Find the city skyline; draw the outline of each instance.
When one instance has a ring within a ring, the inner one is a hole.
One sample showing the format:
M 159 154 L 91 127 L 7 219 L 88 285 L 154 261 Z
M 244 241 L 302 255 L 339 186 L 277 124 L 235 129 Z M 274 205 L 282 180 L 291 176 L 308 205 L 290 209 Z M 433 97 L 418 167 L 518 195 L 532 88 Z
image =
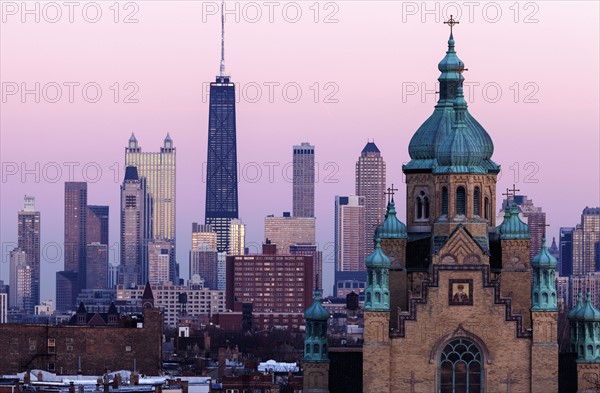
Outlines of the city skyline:
M 401 189 L 396 195 L 396 206 L 405 206 L 405 193 L 400 166 L 408 160 L 407 141 L 431 109 L 435 96 L 407 96 L 403 103 L 401 83 L 425 83 L 426 89 L 434 90 L 435 73 L 430 56 L 439 57 L 446 31 L 431 19 L 424 23 L 410 19 L 392 30 L 393 15 L 379 16 L 390 23 L 369 33 L 380 38 L 382 30 L 389 32 L 370 50 L 371 35 L 359 39 L 360 48 L 368 59 L 373 52 L 390 46 L 409 62 L 393 55 L 383 64 L 365 60 L 360 65 L 345 68 L 323 50 L 346 33 L 340 49 L 342 56 L 355 56 L 345 45 L 353 39 L 347 25 L 358 22 L 355 5 L 340 4 L 339 24 L 298 25 L 261 23 L 256 30 L 249 22 L 228 23 L 228 66 L 243 88 L 253 81 L 298 82 L 307 96 L 313 83 L 320 82 L 323 99 L 323 84 L 329 79 L 339 85 L 339 104 L 300 102 L 296 105 L 284 102 L 253 104 L 242 97 L 239 104 L 239 160 L 242 171 L 240 178 L 240 216 L 247 225 L 247 244 L 260 244 L 264 215 L 289 210 L 291 187 L 280 171 L 290 161 L 289 148 L 303 139 L 316 146 L 319 176 L 316 194 L 317 242 L 322 246 L 333 242 L 332 196 L 352 194 L 355 154 L 342 154 L 347 151 L 358 151 L 368 139 L 374 139 L 388 163 L 388 182 Z M 573 63 L 551 57 L 556 42 L 577 36 L 588 36 L 590 41 L 560 45 L 565 59 L 574 57 L 573 53 L 598 46 L 597 38 L 585 22 L 597 15 L 597 5 L 585 4 L 592 9 L 582 13 L 583 22 L 566 29 L 552 29 L 551 25 L 573 11 L 555 4 L 540 3 L 539 24 L 515 24 L 508 8 L 499 24 L 487 23 L 479 14 L 474 23 L 462 20 L 458 49 L 470 68 L 469 81 L 477 81 L 480 75 L 492 76 L 498 80 L 482 79 L 480 83 L 497 82 L 505 93 L 497 104 L 476 98 L 469 105 L 492 136 L 496 146 L 495 160 L 503 167 L 497 194 L 514 183 L 547 212 L 548 233 L 558 237 L 558 228 L 575 224 L 584 206 L 598 207 L 598 186 L 589 187 L 589 179 L 598 179 L 597 128 L 598 101 L 597 48 L 587 64 L 576 64 L 581 79 L 576 91 L 568 87 Z M 208 106 L 201 83 L 213 80 L 219 19 L 215 16 L 202 23 L 200 5 L 195 8 L 196 15 L 182 15 L 182 31 L 195 36 L 195 48 L 202 44 L 202 59 L 185 51 L 186 60 L 192 60 L 183 72 L 194 87 L 177 93 L 167 85 L 139 75 L 141 102 L 130 106 L 99 103 L 96 107 L 82 103 L 50 105 L 7 100 L 1 124 L 1 161 L 49 168 L 44 179 L 36 183 L 32 174 L 22 183 L 21 174 L 8 176 L 0 193 L 2 204 L 1 243 L 16 242 L 15 212 L 20 208 L 23 194 L 35 195 L 37 208 L 44 216 L 41 238 L 46 250 L 41 263 L 45 273 L 52 273 L 63 261 L 49 262 L 49 243 L 62 244 L 59 200 L 65 180 L 82 181 L 81 167 L 96 161 L 104 173 L 98 183 L 90 183 L 90 204 L 103 203 L 111 206 L 111 243 L 118 239 L 119 186 L 125 172 L 110 169 L 114 162 L 122 165 L 122 142 L 134 131 L 146 147 L 156 146 L 168 130 L 177 142 L 181 170 L 177 176 L 190 184 L 178 181 L 178 254 L 182 272 L 186 272 L 190 222 L 202 220 L 204 182 L 200 174 L 204 157 Z M 69 69 L 55 75 L 25 67 L 21 71 L 8 61 L 18 48 L 4 37 L 2 68 L 7 80 L 68 80 L 71 75 L 83 82 L 98 77 L 112 82 L 137 77 L 130 72 L 137 63 L 128 59 L 124 73 L 86 74 Z M 373 69 L 380 69 L 395 87 L 384 105 L 402 113 L 400 117 L 379 109 L 362 110 L 360 104 L 381 93 L 380 89 L 351 81 L 346 74 L 361 72 L 366 78 Z M 252 60 L 241 44 L 251 39 L 261 42 L 262 35 L 272 33 L 272 28 L 281 29 L 281 37 L 268 37 L 276 45 L 287 41 L 298 52 L 288 60 L 268 55 L 264 45 L 257 45 Z M 302 43 L 290 37 L 299 28 L 316 30 L 326 42 L 316 49 L 325 62 L 319 64 L 323 77 L 299 55 L 310 53 Z M 410 46 L 400 38 L 409 28 L 422 35 L 424 50 Z M 532 91 L 522 88 L 527 81 L 537 82 L 539 103 L 524 104 L 523 97 Z M 64 129 L 52 142 L 35 137 L 47 124 L 52 129 Z M 116 122 L 93 124 L 105 107 L 115 110 Z M 557 194 L 556 187 L 577 189 L 568 205 Z M 52 161 L 64 170 L 61 179 L 55 183 L 49 182 Z M 300 62 L 306 70 L 295 69 L 292 74 L 282 73 L 286 61 Z M 67 179 L 65 162 L 79 162 L 74 179 Z M 270 183 L 265 162 L 276 162 L 277 176 Z M 64 40 L 65 25 L 50 34 L 48 39 Z M 518 57 L 521 76 L 515 79 L 514 69 L 501 70 L 514 62 Z M 495 51 L 496 56 L 478 56 L 476 50 L 486 46 Z M 164 96 L 180 94 L 180 100 L 162 107 Z M 519 81 L 520 102 L 514 103 L 512 86 Z M 2 28 L 18 34 L 22 26 L 8 23 Z M 146 17 L 153 18 L 152 4 L 142 2 Z M 575 146 L 565 152 L 566 160 L 555 160 L 563 146 Z M 553 144 L 541 149 L 529 148 L 536 144 L 543 146 L 552 134 Z M 86 148 L 58 150 L 69 142 Z M 566 175 L 569 166 L 587 169 L 578 173 Z M 27 110 L 39 114 L 40 119 L 24 119 Z M 257 165 L 263 171 L 260 180 L 252 182 Z M 526 50 L 532 44 L 540 45 L 535 57 Z M 266 122 L 267 114 L 280 109 L 281 115 Z M 324 252 L 324 268 L 332 270 L 332 262 Z M 51 297 L 51 289 L 43 287 L 42 299 Z M 3 263 L 1 277 L 6 283 L 7 263 Z M 31 149 L 13 148 L 27 140 Z M 574 123 L 572 132 L 562 132 L 564 125 Z M 511 27 L 516 31 L 506 35 L 497 31 Z M 67 117 L 77 124 L 64 124 L 59 116 Z M 399 219 L 406 221 L 404 209 L 398 208 Z M 382 7 L 374 7 L 376 11 L 364 10 L 369 18 Z M 263 73 L 257 66 L 273 62 Z M 139 114 L 146 112 L 149 122 L 139 120 Z M 148 20 L 138 26 L 147 34 Z M 39 25 L 35 31 L 48 31 L 47 25 Z M 23 41 L 27 43 L 33 33 L 24 33 Z M 194 31 L 202 30 L 200 43 Z M 265 188 L 273 198 L 263 198 Z M 111 93 L 107 84 L 103 84 L 105 94 Z M 76 62 L 84 69 L 85 58 Z M 403 16 L 398 6 L 395 18 Z M 83 126 L 90 132 L 77 133 Z M 88 166 L 91 177 L 95 166 Z M 82 27 L 85 36 L 90 26 Z M 542 114 L 553 112 L 552 119 Z M 498 205 L 502 197 L 494 195 Z M 56 71 L 51 61 L 48 69 Z M 304 119 L 298 126 L 291 123 Z M 10 173 L 5 165 L 3 175 Z M 37 55 L 31 54 L 33 65 Z

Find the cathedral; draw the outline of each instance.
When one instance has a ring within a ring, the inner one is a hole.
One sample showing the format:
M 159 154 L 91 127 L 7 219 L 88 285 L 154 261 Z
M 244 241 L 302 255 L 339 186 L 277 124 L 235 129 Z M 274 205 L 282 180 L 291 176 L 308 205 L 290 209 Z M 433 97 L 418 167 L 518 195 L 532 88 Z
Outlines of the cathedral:
M 557 261 L 544 244 L 530 257 L 530 227 L 520 219 L 518 207 L 514 204 L 504 207 L 502 222 L 496 223 L 496 185 L 500 167 L 491 159 L 494 148 L 490 135 L 469 112 L 463 91 L 465 65 L 457 56 L 452 28 L 457 22 L 451 18 L 447 23 L 451 28 L 446 55 L 439 64 L 439 99 L 432 114 L 417 130 L 409 144 L 410 161 L 402 168 L 406 178 L 406 224 L 397 219 L 393 185 L 388 190 L 388 203 L 385 218 L 374 234 L 375 249 L 366 259 L 367 281 L 364 306 L 364 341 L 362 349 L 362 392 L 367 393 L 575 393 L 600 392 L 600 311 L 593 306 L 590 294 L 580 296 L 577 305 L 567 313 L 559 307 L 555 280 Z M 330 368 L 326 325 L 330 314 L 322 307 L 316 290 L 313 305 L 305 312 L 304 393 L 337 392 L 336 382 L 329 379 Z M 559 340 L 559 318 L 569 336 Z
M 486 129 L 469 113 L 463 91 L 465 65 L 456 54 L 452 27 L 456 22 L 451 18 L 448 23 L 451 28 L 447 52 L 439 65 L 439 99 L 431 116 L 417 129 L 409 144 L 410 161 L 402 168 L 406 178 L 406 225 L 397 219 L 392 186 L 385 219 L 375 232 L 375 250 L 366 260 L 367 276 L 364 311 L 363 392 L 373 393 L 420 392 L 460 393 L 499 392 L 558 392 L 559 347 L 557 333 L 559 312 L 555 282 L 556 260 L 544 245 L 531 260 L 529 226 L 520 220 L 516 206 L 506 206 L 502 223 L 496 224 L 496 185 L 500 166 L 492 161 L 493 143 Z M 569 313 L 571 323 L 571 351 L 577 353 L 577 375 L 580 392 L 596 387 L 589 383 L 591 374 L 598 381 L 600 356 L 600 313 L 586 300 Z

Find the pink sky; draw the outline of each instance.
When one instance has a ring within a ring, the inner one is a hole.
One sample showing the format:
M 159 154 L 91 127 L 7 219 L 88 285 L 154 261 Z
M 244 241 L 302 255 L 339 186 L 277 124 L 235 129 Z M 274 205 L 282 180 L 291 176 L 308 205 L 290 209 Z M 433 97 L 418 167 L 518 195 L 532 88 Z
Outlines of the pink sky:
M 456 50 L 467 68 L 469 110 L 487 130 L 496 144 L 493 159 L 504 168 L 498 183 L 499 194 L 513 183 L 547 212 L 550 236 L 557 236 L 559 226 L 575 226 L 584 207 L 600 205 L 599 72 L 599 2 L 475 3 L 475 9 L 458 1 L 459 11 L 445 3 L 427 2 L 428 14 L 420 2 L 318 2 L 276 3 L 271 21 L 266 3 L 227 2 L 226 69 L 245 94 L 237 106 L 238 158 L 240 162 L 240 215 L 247 225 L 247 242 L 258 244 L 262 241 L 264 216 L 291 210 L 291 186 L 280 170 L 291 161 L 292 146 L 306 140 L 315 145 L 320 174 L 316 190 L 318 242 L 324 250 L 326 281 L 333 276 L 333 196 L 354 194 L 354 165 L 367 139 L 374 139 L 387 163 L 388 183 L 401 186 L 396 201 L 403 219 L 405 196 L 401 166 L 409 160 L 407 145 L 412 135 L 433 110 L 435 94 L 420 95 L 423 88 L 433 91 L 438 74 L 437 65 L 444 55 L 449 28 L 440 22 L 460 12 L 460 24 L 455 27 Z M 114 162 L 123 165 L 125 144 L 133 131 L 144 151 L 157 151 L 169 131 L 177 149 L 177 244 L 182 276 L 186 278 L 191 221 L 204 222 L 204 187 L 202 170 L 206 155 L 208 105 L 203 85 L 213 80 L 219 68 L 220 18 L 209 13 L 219 3 L 186 1 L 173 2 L 141 1 L 120 4 L 117 24 L 113 2 L 79 2 L 69 23 L 69 9 L 58 2 L 62 15 L 55 24 L 56 8 L 39 2 L 39 23 L 23 12 L 21 2 L 3 2 L 0 42 L 0 75 L 4 94 L 13 86 L 47 86 L 38 104 L 31 93 L 22 103 L 20 93 L 1 97 L 0 150 L 4 178 L 0 184 L 0 239 L 3 245 L 16 241 L 16 216 L 24 194 L 34 195 L 42 217 L 42 244 L 63 242 L 63 182 L 70 180 L 65 162 L 78 162 L 74 180 L 83 180 L 81 168 L 95 162 L 102 170 L 102 178 L 89 186 L 89 203 L 111 205 L 111 243 L 118 242 L 119 187 L 124 172 L 114 179 Z M 62 261 L 51 263 L 48 255 L 42 266 L 42 275 L 50 280 L 42 289 L 42 298 L 53 298 L 54 272 L 63 268 Z M 41 181 L 4 172 L 13 161 L 33 170 L 39 162 Z M 103 91 L 98 103 L 87 103 L 82 96 L 82 85 L 95 82 Z M 124 88 L 129 81 L 139 87 L 133 104 L 122 102 L 133 87 Z M 43 173 L 54 179 L 53 162 L 59 163 L 63 174 L 53 183 Z M 62 87 L 62 98 L 52 104 L 55 83 Z M 72 104 L 66 82 L 78 82 Z M 273 178 L 269 179 L 267 162 L 278 163 Z M 300 86 L 303 96 L 295 103 L 293 86 Z M 4 258 L 0 276 L 7 281 L 8 265 Z M 97 23 L 87 22 L 95 17 L 96 3 L 102 14 Z M 269 83 L 279 83 L 270 102 Z M 323 101 L 333 91 L 338 103 Z M 118 104 L 114 101 L 115 82 L 119 82 Z M 415 86 L 420 90 L 414 95 L 402 94 Z M 253 103 L 257 85 L 263 95 Z M 122 23 L 129 14 L 138 23 Z M 288 96 L 284 99 L 281 88 L 288 83 Z M 257 166 L 262 169 L 262 178 L 255 179 Z M 320 94 L 315 104 L 315 82 Z M 303 14 L 292 24 L 299 8 Z M 94 166 L 87 173 L 94 178 Z

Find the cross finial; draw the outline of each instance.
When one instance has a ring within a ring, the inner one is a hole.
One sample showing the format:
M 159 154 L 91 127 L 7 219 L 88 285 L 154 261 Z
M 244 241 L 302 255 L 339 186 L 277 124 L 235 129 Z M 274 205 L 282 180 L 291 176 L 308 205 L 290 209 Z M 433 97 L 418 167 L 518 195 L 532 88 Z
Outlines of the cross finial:
M 507 197 L 507 206 L 510 206 L 510 197 L 512 197 L 514 203 L 514 199 L 516 196 L 516 192 L 520 191 L 520 189 L 516 189 L 515 183 L 514 185 L 513 183 L 512 189 L 507 188 L 506 191 L 507 192 L 502 194 L 502 195 Z
M 450 19 L 442 23 L 449 25 L 451 29 L 451 35 L 452 37 L 453 30 L 453 26 L 460 23 L 460 22 L 455 20 L 453 17 L 453 15 L 450 15 Z
M 546 239 L 546 227 L 550 227 L 550 224 L 544 224 L 546 223 L 542 224 L 544 228 L 543 229 L 543 238 Z
M 391 200 L 393 203 L 395 191 L 398 191 L 398 189 L 394 188 L 394 184 L 392 184 L 390 189 L 390 187 L 387 188 L 387 192 L 384 192 L 384 195 L 387 195 L 388 199 L 388 203 L 390 203 Z

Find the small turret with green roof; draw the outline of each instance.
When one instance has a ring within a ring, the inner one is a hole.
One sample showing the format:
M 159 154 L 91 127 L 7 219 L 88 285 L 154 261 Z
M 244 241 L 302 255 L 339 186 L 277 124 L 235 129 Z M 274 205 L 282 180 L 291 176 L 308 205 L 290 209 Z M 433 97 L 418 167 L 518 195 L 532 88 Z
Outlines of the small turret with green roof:
M 571 351 L 577 353 L 577 363 L 600 363 L 600 311 L 594 307 L 590 293 L 588 290 L 585 302 L 582 302 L 582 294 L 578 293 L 578 299 L 577 304 L 568 314 L 568 318 L 570 322 L 570 339 Z
M 384 221 L 376 230 L 376 237 L 380 239 L 386 238 L 407 238 L 407 229 L 405 224 L 400 221 L 397 217 L 395 208 L 395 204 L 393 198 L 388 202 L 388 203 Z
M 306 323 L 306 328 L 304 344 L 304 361 L 313 362 L 328 362 L 327 337 L 327 327 L 330 314 L 322 305 L 320 301 L 320 292 L 318 289 L 314 291 L 312 305 L 305 311 L 304 315 Z
M 557 265 L 557 259 L 551 255 L 546 246 L 546 238 L 544 237 L 542 241 L 542 246 L 540 252 L 533 257 L 531 264 L 533 271 L 532 302 L 532 311 L 550 311 L 554 312 L 558 311 L 557 303 L 555 270 Z
M 372 311 L 390 311 L 390 306 L 389 275 L 389 270 L 391 265 L 390 260 L 384 253 L 380 244 L 380 239 L 376 236 L 374 251 L 366 258 L 365 263 L 367 271 L 367 287 L 365 291 L 365 310 Z
M 504 221 L 497 227 L 500 239 L 507 240 L 530 239 L 529 226 L 519 219 L 519 210 L 517 205 L 513 202 L 512 206 L 508 205 L 504 211 Z

